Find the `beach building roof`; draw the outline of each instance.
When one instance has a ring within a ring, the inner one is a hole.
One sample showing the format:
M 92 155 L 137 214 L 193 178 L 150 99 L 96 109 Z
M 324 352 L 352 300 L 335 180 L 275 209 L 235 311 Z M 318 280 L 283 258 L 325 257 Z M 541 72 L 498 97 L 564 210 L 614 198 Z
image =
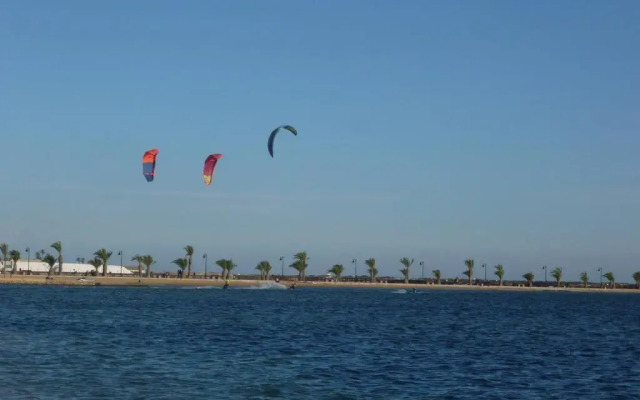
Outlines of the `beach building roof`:
M 49 271 L 49 265 L 41 260 L 18 260 L 16 272 L 27 271 L 29 270 L 33 272 L 46 273 Z M 63 262 L 63 273 L 84 273 L 93 271 L 95 269 L 91 264 L 73 263 L 69 263 Z M 132 275 L 134 273 L 126 267 L 122 267 L 122 273 L 120 265 L 107 265 L 107 273 L 128 275 Z M 10 272 L 13 267 L 11 262 L 8 261 L 5 272 Z M 54 272 L 58 272 L 58 262 L 54 266 Z M 102 273 L 102 267 L 98 267 L 98 272 Z

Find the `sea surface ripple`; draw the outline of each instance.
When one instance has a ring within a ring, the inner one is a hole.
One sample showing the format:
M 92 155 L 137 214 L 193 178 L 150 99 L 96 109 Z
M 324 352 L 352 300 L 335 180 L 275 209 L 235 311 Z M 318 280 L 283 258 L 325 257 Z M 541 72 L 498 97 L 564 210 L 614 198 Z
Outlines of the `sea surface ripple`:
M 632 294 L 549 292 L 526 293 L 481 291 L 421 290 L 415 293 L 383 289 L 298 288 L 294 290 L 253 290 L 233 287 L 229 290 L 181 290 L 167 287 L 143 288 L 0 286 L 0 399 L 574 399 L 640 399 L 640 296 Z

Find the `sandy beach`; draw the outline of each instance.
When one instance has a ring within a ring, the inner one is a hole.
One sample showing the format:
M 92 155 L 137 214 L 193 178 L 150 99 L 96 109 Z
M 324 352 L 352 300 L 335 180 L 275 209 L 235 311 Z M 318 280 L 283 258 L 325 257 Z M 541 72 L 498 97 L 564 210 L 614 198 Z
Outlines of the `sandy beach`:
M 54 276 L 50 280 L 43 275 L 28 276 L 22 275 L 0 275 L 0 284 L 27 285 L 51 285 L 74 286 L 124 286 L 141 287 L 164 286 L 221 286 L 225 283 L 221 280 L 203 279 L 155 278 L 121 277 L 100 277 Z M 618 289 L 546 287 L 504 286 L 446 285 L 436 285 L 393 283 L 320 282 L 312 281 L 310 282 L 296 282 L 296 288 L 314 287 L 319 288 L 359 288 L 382 289 L 410 289 L 415 288 L 419 290 L 477 290 L 510 291 L 592 292 L 597 293 L 640 293 L 639 289 Z M 254 280 L 230 280 L 229 285 L 243 287 L 258 286 L 266 281 Z M 284 286 L 289 286 L 293 281 L 280 281 Z

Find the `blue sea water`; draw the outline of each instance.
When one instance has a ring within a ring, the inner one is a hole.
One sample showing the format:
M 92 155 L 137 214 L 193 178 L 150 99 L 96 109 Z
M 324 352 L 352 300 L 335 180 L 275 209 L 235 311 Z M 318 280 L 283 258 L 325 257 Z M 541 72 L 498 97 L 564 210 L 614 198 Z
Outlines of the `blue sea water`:
M 576 399 L 640 399 L 640 295 L 616 293 L 518 292 L 423 290 L 413 294 L 391 289 L 350 289 L 298 288 L 294 290 L 221 289 L 73 287 L 0 286 L 0 399 Z

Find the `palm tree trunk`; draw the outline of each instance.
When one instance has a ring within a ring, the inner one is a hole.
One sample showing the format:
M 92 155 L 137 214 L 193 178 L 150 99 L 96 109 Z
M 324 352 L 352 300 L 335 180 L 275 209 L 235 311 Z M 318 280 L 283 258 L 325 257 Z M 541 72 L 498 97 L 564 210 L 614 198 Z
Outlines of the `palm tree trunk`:
M 501 279 L 500 277 L 499 286 L 502 286 L 503 284 L 502 277 Z
M 106 260 L 103 264 L 103 268 L 102 275 L 103 277 L 106 276 L 107 267 L 107 263 Z

